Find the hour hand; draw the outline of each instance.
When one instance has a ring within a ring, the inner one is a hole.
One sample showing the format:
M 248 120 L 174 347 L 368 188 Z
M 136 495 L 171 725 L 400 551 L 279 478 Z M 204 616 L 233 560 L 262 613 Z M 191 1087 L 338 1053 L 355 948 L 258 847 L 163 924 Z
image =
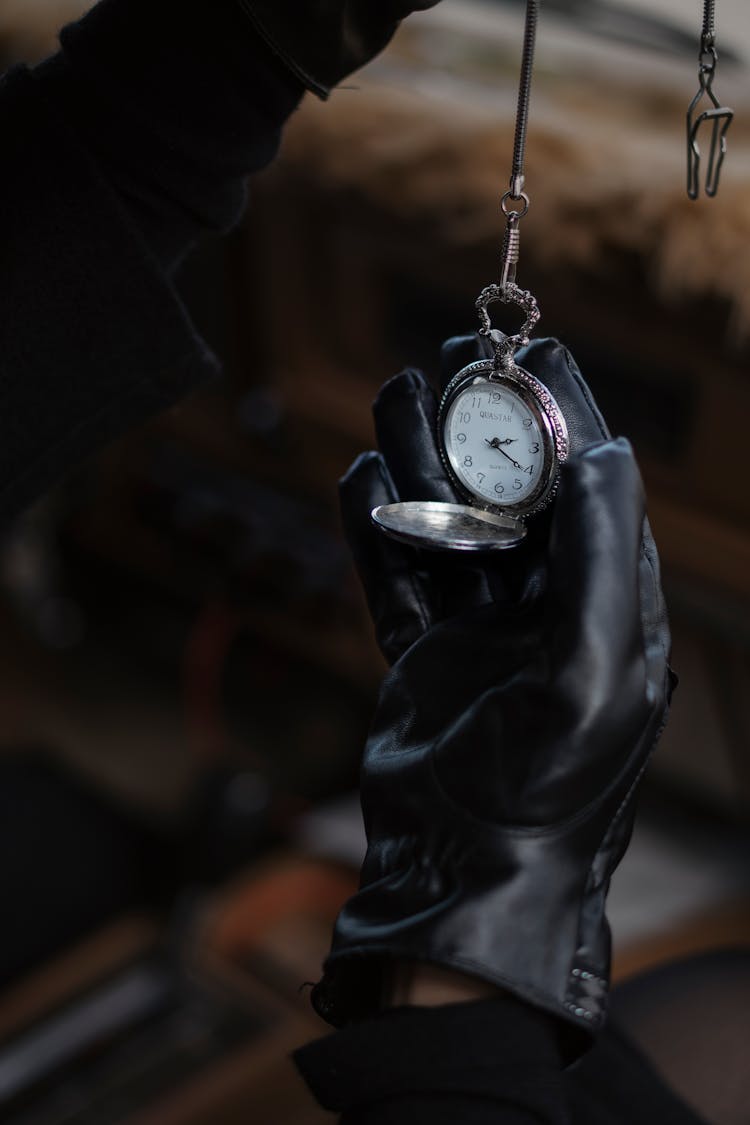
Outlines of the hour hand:
M 487 444 L 492 448 L 499 448 L 504 445 L 508 445 L 516 441 L 518 439 L 508 438 L 501 440 L 495 436 L 493 439 L 484 439 Z

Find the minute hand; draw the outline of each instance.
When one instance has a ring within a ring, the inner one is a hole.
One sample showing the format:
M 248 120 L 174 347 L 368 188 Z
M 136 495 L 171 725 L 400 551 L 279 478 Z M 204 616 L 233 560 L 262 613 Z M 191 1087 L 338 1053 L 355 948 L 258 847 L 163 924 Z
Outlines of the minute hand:
M 493 447 L 510 461 L 516 469 L 523 471 L 523 467 L 514 459 L 501 448 L 498 446 Z

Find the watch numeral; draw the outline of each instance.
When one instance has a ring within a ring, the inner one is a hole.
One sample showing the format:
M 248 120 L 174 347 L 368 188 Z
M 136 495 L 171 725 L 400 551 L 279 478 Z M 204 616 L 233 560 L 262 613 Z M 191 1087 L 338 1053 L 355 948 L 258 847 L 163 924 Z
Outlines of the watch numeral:
M 515 478 L 513 486 L 514 490 L 520 490 L 523 486 L 521 481 Z
M 467 439 L 467 435 L 464 433 L 458 433 L 456 436 L 456 440 L 460 443 L 464 443 Z
M 472 467 L 473 463 L 473 459 L 471 455 L 468 455 L 464 457 L 463 465 L 466 467 Z
M 523 427 L 528 430 L 532 426 L 532 422 L 531 418 L 525 418 L 527 419 L 523 419 Z
M 471 419 L 471 412 L 459 412 L 458 417 L 460 422 L 464 424 L 470 423 Z
M 540 447 L 538 442 L 534 442 L 529 448 L 529 452 L 531 455 L 538 454 Z
M 502 483 L 497 483 L 494 487 L 495 492 L 501 495 L 505 491 L 504 487 Z
M 486 474 L 480 472 L 480 473 L 477 474 L 477 479 L 480 486 L 485 478 Z
M 524 469 L 523 471 L 529 475 L 531 476 L 533 472 L 533 466 L 529 466 L 529 467 Z
M 498 392 L 493 392 L 491 395 L 491 402 L 494 404 L 499 404 L 501 400 L 501 394 Z

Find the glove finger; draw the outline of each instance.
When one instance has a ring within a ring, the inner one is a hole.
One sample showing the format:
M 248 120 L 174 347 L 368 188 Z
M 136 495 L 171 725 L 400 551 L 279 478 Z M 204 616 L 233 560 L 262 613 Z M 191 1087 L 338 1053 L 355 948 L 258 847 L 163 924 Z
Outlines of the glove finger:
M 568 427 L 570 453 L 574 455 L 610 438 L 608 428 L 578 367 L 568 350 L 552 337 L 535 340 L 517 353 L 516 362 L 548 387 L 563 413 Z M 533 518 L 529 524 L 527 544 L 509 569 L 508 582 L 511 587 L 515 578 L 518 602 L 534 601 L 546 584 L 547 554 L 552 514 L 547 512 Z
M 550 541 L 550 596 L 556 614 L 555 655 L 562 678 L 573 677 L 585 684 L 592 715 L 621 698 L 641 698 L 637 689 L 634 695 L 621 678 L 638 665 L 643 643 L 640 592 L 640 567 L 645 501 L 641 479 L 628 441 L 621 439 L 599 444 L 564 465 Z
M 441 388 L 444 389 L 455 375 L 465 367 L 477 361 L 493 357 L 493 349 L 490 343 L 486 338 L 475 334 L 450 338 L 443 343 L 441 351 Z
M 545 384 L 557 402 L 567 422 L 571 455 L 610 438 L 609 430 L 581 373 L 570 352 L 556 339 L 546 338 L 532 341 L 528 346 L 517 353 L 516 360 L 518 364 Z
M 456 503 L 456 494 L 448 479 L 439 454 L 436 435 L 437 417 L 437 406 L 434 395 L 421 373 L 413 370 L 407 370 L 388 381 L 377 396 L 373 409 L 378 444 L 401 500 L 433 500 Z
M 375 403 L 374 412 L 379 444 L 400 497 L 404 499 L 422 499 L 453 503 L 464 501 L 456 493 L 447 476 L 436 443 L 437 406 L 433 392 L 421 374 L 415 371 L 406 371 L 385 385 Z M 462 555 L 428 551 L 413 555 L 413 566 L 421 560 L 430 577 L 430 600 L 433 614 L 441 619 L 474 606 L 488 604 L 493 597 L 488 584 L 488 570 Z M 503 583 L 498 576 L 496 594 L 504 593 Z
M 376 505 L 396 502 L 399 498 L 383 458 L 373 452 L 359 457 L 339 484 L 343 524 L 374 622 L 379 645 L 389 663 L 393 663 L 426 629 L 437 621 L 493 601 L 485 569 L 467 562 L 463 555 L 450 552 L 420 551 L 398 544 L 373 525 L 369 514 Z M 505 595 L 500 579 L 495 596 Z
M 548 386 L 567 419 L 571 453 L 575 454 L 611 437 L 608 428 L 574 359 L 568 350 L 556 340 L 549 338 L 534 341 L 517 354 L 518 363 Z M 657 664 L 669 651 L 669 632 L 666 607 L 661 585 L 659 559 L 648 520 L 644 520 L 642 534 L 641 585 L 642 616 L 647 638 L 647 650 L 652 646 Z
M 375 452 L 361 454 L 340 481 L 339 490 L 343 526 L 366 597 L 375 628 L 378 643 L 387 661 L 392 664 L 415 642 L 432 623 L 429 582 L 419 567 L 417 552 L 402 546 L 389 538 L 373 525 L 369 514 L 375 506 L 397 502 L 400 498 L 382 457 Z

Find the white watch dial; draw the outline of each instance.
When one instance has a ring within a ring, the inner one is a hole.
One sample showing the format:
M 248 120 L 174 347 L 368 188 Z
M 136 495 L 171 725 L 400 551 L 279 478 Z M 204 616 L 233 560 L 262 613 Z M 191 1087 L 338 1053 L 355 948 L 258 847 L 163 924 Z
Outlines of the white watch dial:
M 503 383 L 492 382 L 480 378 L 469 384 L 457 394 L 447 410 L 444 425 L 444 445 L 451 467 L 459 480 L 468 491 L 483 501 L 500 507 L 524 503 L 539 488 L 545 468 L 547 435 L 543 432 L 536 414 L 530 410 L 523 398 Z

